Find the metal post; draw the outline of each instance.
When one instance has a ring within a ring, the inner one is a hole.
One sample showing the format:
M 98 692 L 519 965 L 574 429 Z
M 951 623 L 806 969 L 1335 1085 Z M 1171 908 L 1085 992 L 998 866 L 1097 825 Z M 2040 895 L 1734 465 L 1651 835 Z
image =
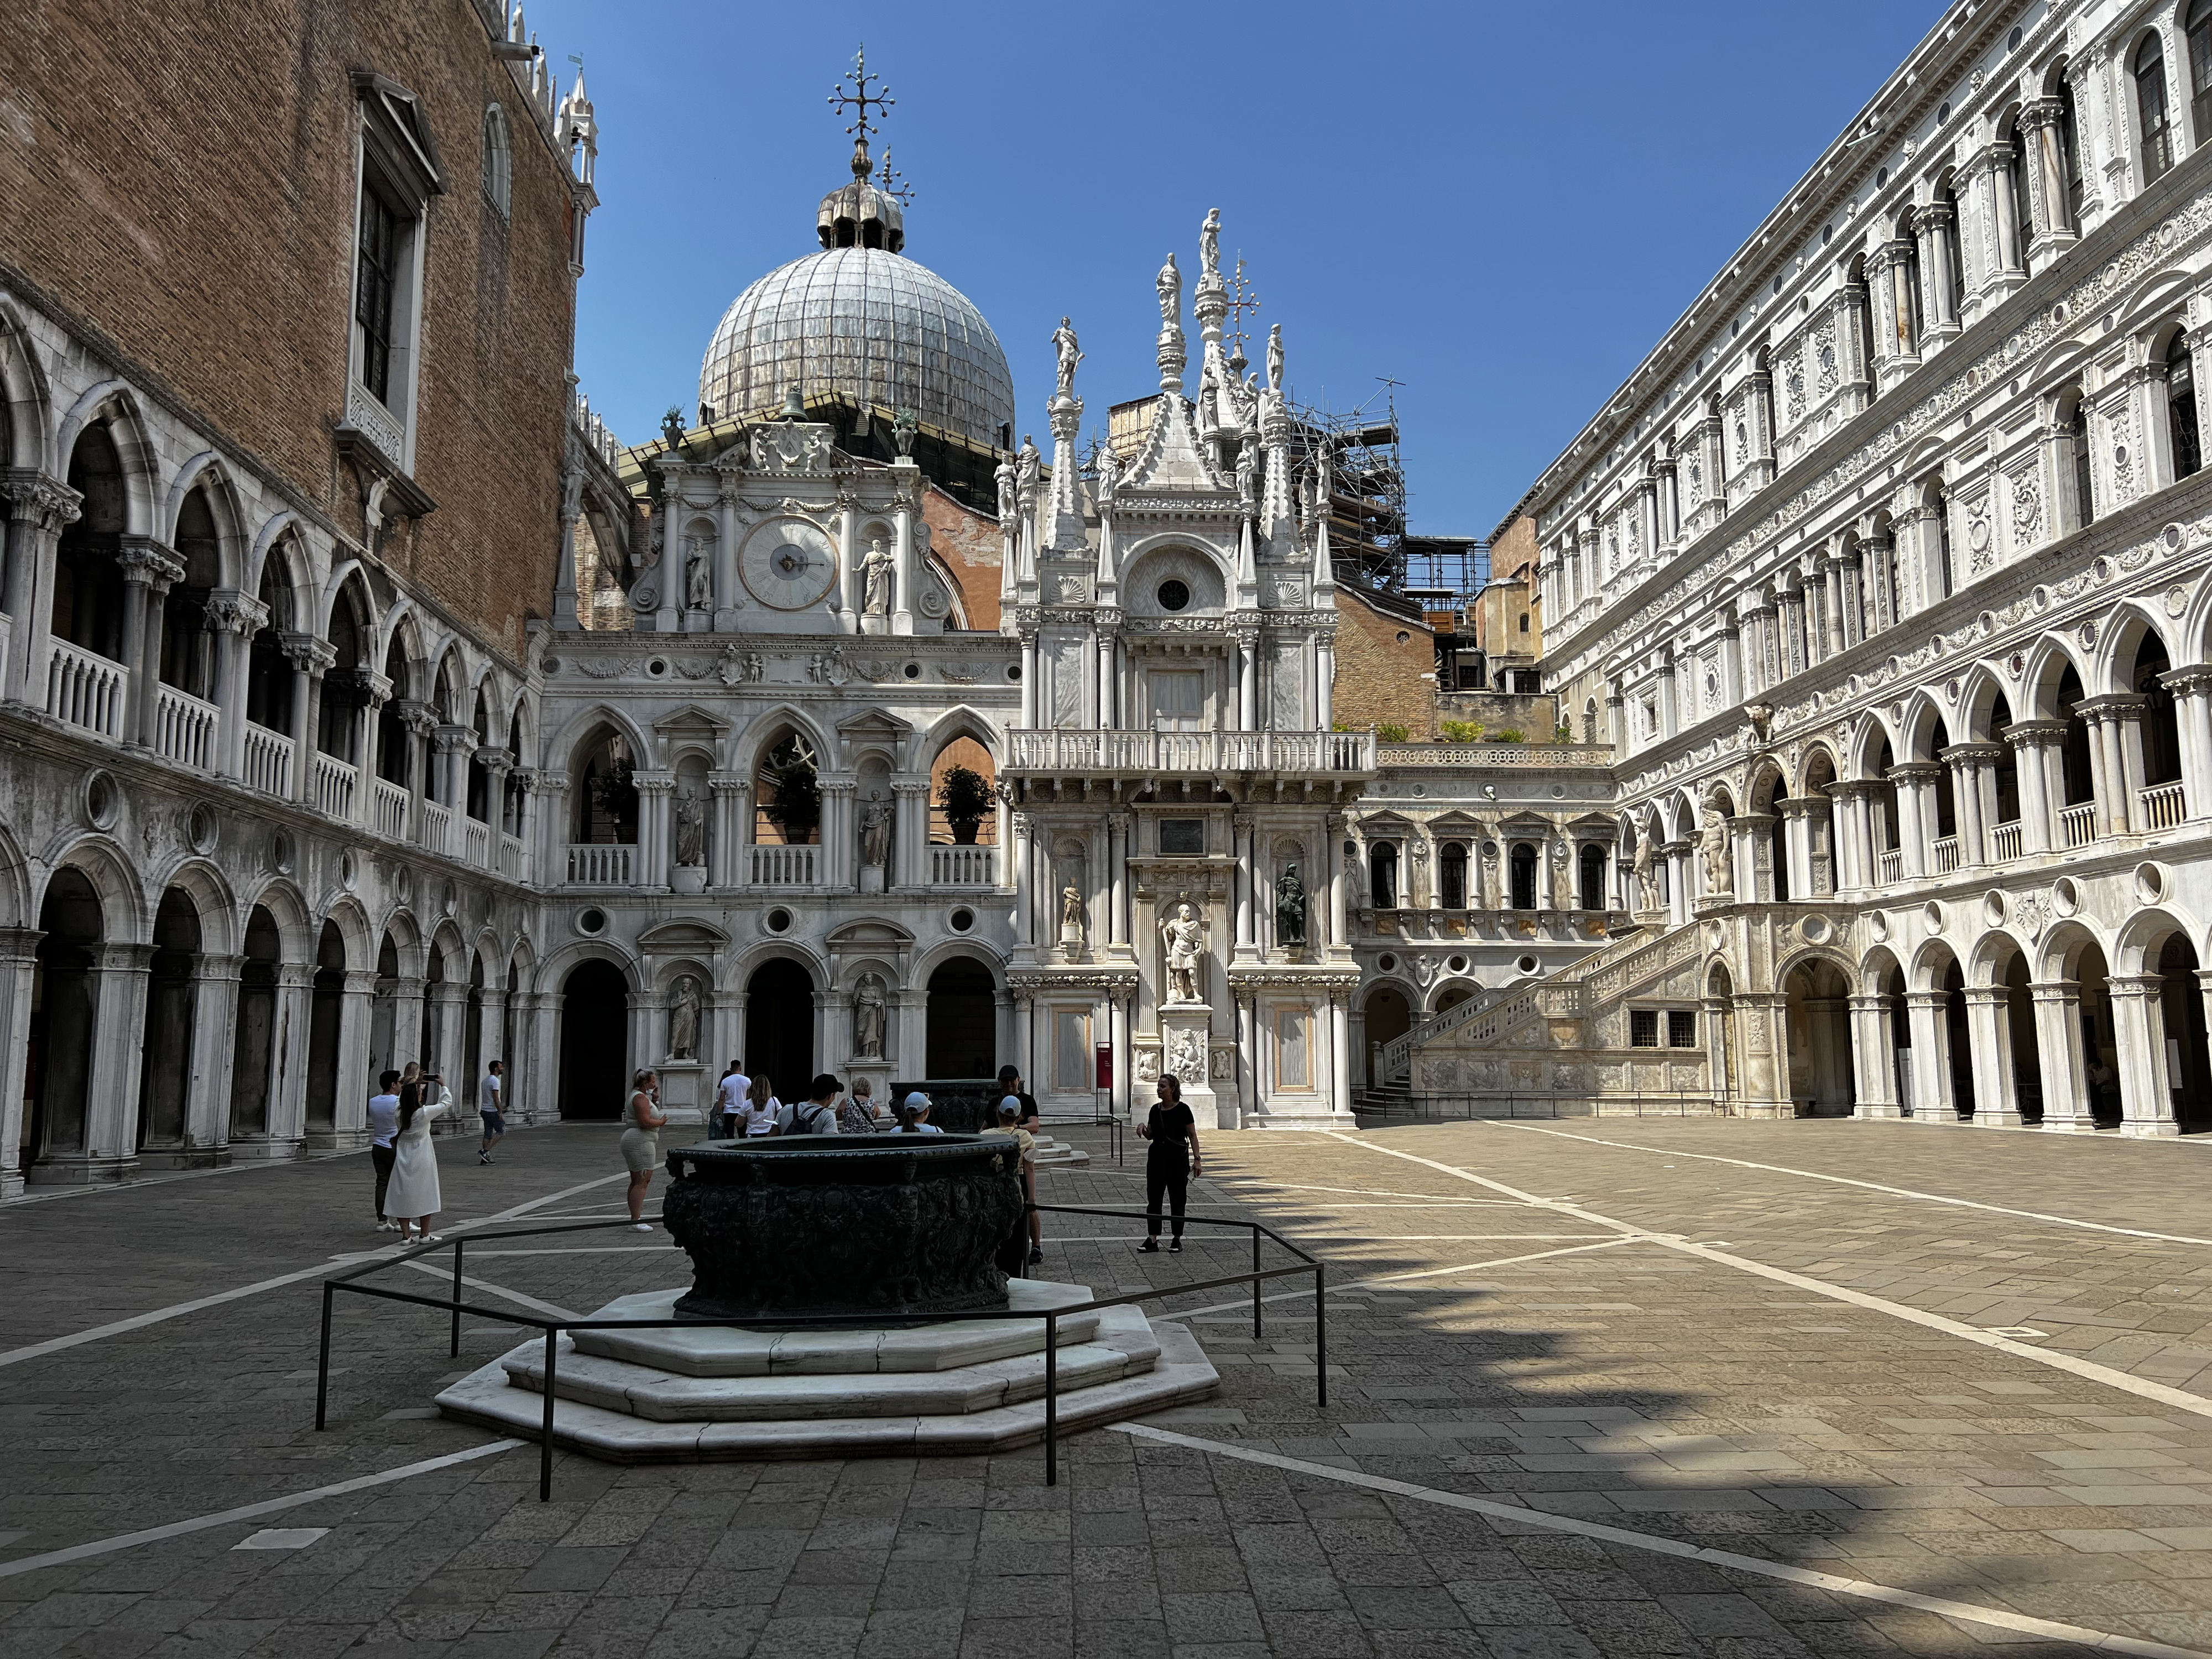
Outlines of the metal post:
M 1252 1265 L 1255 1276 L 1252 1286 L 1253 1305 L 1253 1334 L 1255 1340 L 1262 1340 L 1262 1281 L 1257 1277 L 1261 1268 L 1261 1233 L 1255 1224 L 1252 1229 Z
M 323 1289 L 316 1416 L 315 1429 L 319 1431 L 325 1430 L 327 1395 L 330 1370 L 331 1335 L 335 1285 L 325 1280 Z
M 1049 1486 L 1056 1484 L 1056 1450 L 1057 1315 L 1048 1310 L 1046 1316 L 1045 1402 L 1046 1483 Z
M 556 1370 L 559 1327 L 549 1325 L 545 1332 L 540 1485 L 540 1502 L 550 1502 L 551 1491 L 556 1394 Z
M 459 1357 L 461 1333 L 461 1312 L 460 1304 L 463 1291 L 463 1238 L 457 1237 L 453 1241 L 453 1253 L 452 1293 L 453 1306 L 452 1316 L 449 1353 L 451 1357 Z
M 1325 1409 L 1328 1404 L 1327 1382 L 1327 1350 L 1324 1267 L 1317 1262 L 1315 1267 L 1316 1291 L 1316 1348 L 1317 1385 L 1317 1406 Z

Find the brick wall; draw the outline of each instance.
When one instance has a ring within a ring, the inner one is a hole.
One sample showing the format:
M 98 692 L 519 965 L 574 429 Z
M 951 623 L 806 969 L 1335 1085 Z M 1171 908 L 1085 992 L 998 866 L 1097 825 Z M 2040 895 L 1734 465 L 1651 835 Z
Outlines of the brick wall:
M 108 0 L 7 8 L 0 66 L 0 270 L 122 358 L 120 367 L 354 541 L 362 532 L 359 488 L 332 447 L 346 394 L 359 115 L 350 71 L 373 69 L 422 100 L 447 185 L 428 210 L 415 477 L 438 510 L 385 544 L 386 559 L 518 659 L 525 611 L 548 606 L 558 550 L 557 507 L 573 305 L 568 180 L 471 0 L 353 7 L 282 0 L 173 0 L 153 11 Z M 507 106 L 514 159 L 512 221 L 503 221 L 481 193 L 482 117 L 494 98 Z
M 1373 723 L 1404 726 L 1412 741 L 1426 741 L 1434 736 L 1434 680 L 1435 653 L 1433 631 L 1421 622 L 1402 618 L 1375 605 L 1354 586 L 1340 586 L 1337 590 L 1338 630 L 1336 634 L 1333 711 L 1336 725 L 1363 731 Z
M 922 517 L 930 528 L 932 554 L 951 574 L 960 588 L 960 603 L 969 629 L 995 632 L 999 627 L 1003 542 L 997 520 L 978 514 L 933 484 L 926 491 Z
M 1542 654 L 1541 609 L 1536 579 L 1538 550 L 1533 519 L 1524 514 L 1515 518 L 1497 534 L 1491 549 L 1492 582 L 1472 608 L 1471 623 L 1477 643 L 1487 653 L 1540 659 Z M 1530 619 L 1528 632 L 1520 631 L 1518 619 L 1524 614 Z

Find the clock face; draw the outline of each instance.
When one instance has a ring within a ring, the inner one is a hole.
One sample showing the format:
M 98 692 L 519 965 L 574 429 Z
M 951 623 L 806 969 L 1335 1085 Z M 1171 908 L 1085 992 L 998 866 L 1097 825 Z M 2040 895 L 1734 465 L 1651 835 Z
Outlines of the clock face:
M 748 538 L 740 563 L 741 577 L 750 593 L 764 605 L 791 611 L 817 604 L 829 593 L 837 577 L 837 555 L 832 539 L 817 526 L 802 520 L 787 519 L 763 525 Z

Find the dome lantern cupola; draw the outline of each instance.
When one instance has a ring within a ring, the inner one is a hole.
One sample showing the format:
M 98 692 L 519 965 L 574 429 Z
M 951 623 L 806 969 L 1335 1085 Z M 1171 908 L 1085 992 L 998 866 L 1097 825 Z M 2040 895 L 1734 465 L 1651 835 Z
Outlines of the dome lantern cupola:
M 865 137 L 857 141 L 851 161 L 854 180 L 823 198 L 817 214 L 817 236 L 823 250 L 857 246 L 900 252 L 903 249 L 902 206 L 896 198 L 878 188 L 872 179 L 873 165 Z

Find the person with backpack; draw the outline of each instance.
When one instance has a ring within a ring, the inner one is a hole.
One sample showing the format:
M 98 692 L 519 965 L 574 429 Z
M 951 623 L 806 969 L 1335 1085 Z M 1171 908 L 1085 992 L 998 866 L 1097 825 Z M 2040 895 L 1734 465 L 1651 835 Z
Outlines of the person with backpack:
M 836 1102 L 842 1091 L 841 1081 L 831 1073 L 817 1074 L 811 1086 L 808 1100 L 783 1108 L 769 1133 L 779 1135 L 840 1133 Z
M 996 1112 L 997 1126 L 1004 1132 L 1013 1133 L 1023 1147 L 1021 1176 L 1026 1208 L 1026 1227 L 1029 1242 L 1028 1266 L 1042 1264 L 1042 1216 L 1036 1208 L 1036 1166 L 1033 1155 L 1040 1115 L 1034 1098 L 1019 1091 L 1022 1079 L 1017 1069 L 1008 1065 L 1000 1069 L 1000 1080 L 1003 1093 Z

